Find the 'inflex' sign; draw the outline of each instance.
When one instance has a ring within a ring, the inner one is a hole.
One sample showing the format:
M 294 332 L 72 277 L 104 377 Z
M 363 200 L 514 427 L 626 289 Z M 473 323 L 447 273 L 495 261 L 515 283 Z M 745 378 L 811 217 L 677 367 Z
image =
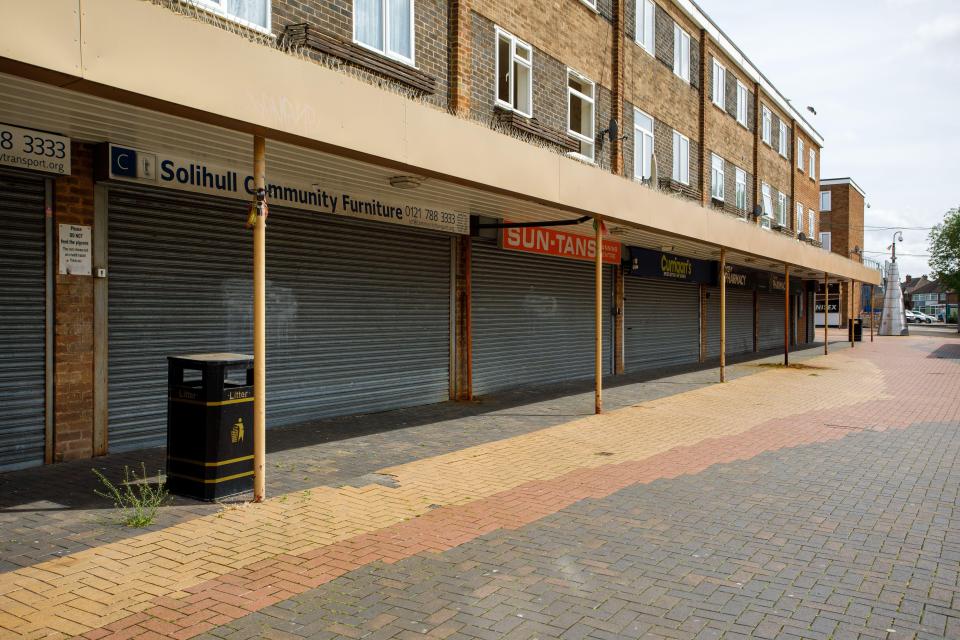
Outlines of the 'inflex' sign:
M 402 198 L 385 190 L 385 195 L 375 197 L 330 185 L 306 184 L 286 179 L 275 179 L 268 175 L 267 188 L 267 202 L 275 206 L 282 206 L 362 219 L 375 220 L 408 226 L 460 234 L 469 234 L 469 214 L 446 207 L 409 198 L 410 194 L 404 193 Z M 107 155 L 109 179 L 251 201 L 254 194 L 254 180 L 251 173 L 233 168 L 218 166 L 205 161 L 186 159 L 159 152 L 152 152 L 110 144 Z

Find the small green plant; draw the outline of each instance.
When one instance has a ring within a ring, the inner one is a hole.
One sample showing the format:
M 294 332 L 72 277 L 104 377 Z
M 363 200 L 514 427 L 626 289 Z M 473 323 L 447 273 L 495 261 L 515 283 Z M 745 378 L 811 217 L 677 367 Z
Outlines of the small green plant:
M 149 526 L 153 522 L 160 507 L 169 502 L 169 495 L 158 471 L 155 485 L 148 481 L 145 464 L 141 462 L 141 470 L 142 474 L 138 477 L 135 471 L 131 471 L 128 466 L 124 466 L 124 479 L 119 488 L 96 468 L 91 469 L 103 485 L 104 490 L 94 489 L 96 494 L 107 499 L 112 500 L 123 525 L 136 528 Z

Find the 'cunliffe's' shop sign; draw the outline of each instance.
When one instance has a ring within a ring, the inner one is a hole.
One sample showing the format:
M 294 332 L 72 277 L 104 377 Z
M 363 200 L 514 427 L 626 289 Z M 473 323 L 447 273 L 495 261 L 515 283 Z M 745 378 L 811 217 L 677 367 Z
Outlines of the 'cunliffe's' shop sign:
M 435 203 L 418 200 L 406 193 L 401 196 L 386 191 L 378 195 L 364 194 L 334 185 L 307 184 L 269 174 L 267 188 L 267 199 L 270 204 L 330 214 L 461 234 L 469 234 L 469 214 Z M 250 201 L 254 192 L 254 180 L 251 173 L 234 168 L 215 165 L 202 160 L 181 158 L 162 152 L 147 151 L 110 144 L 106 148 L 107 177 L 112 180 L 155 186 Z
M 635 247 L 630 247 L 630 269 L 629 274 L 633 276 L 665 279 L 683 282 L 713 284 L 716 280 L 716 267 L 714 262 L 689 258 L 668 253 Z

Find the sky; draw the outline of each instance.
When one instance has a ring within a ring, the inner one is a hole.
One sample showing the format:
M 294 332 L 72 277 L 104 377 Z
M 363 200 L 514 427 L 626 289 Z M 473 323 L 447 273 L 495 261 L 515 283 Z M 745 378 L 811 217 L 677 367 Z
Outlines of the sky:
M 896 247 L 901 276 L 929 274 L 927 229 L 942 220 L 946 211 L 960 205 L 960 0 L 808 0 L 804 2 L 777 0 L 696 0 L 701 7 L 826 139 L 821 161 L 821 178 L 852 177 L 867 194 L 865 255 L 882 261 L 896 229 L 903 229 L 904 242 Z M 805 109 L 809 104 L 817 110 L 816 116 Z

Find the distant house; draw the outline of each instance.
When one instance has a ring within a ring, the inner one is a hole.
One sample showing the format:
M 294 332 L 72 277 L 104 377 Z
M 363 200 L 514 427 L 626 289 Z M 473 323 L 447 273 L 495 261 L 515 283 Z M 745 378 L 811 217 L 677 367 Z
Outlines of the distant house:
M 936 280 L 931 280 L 925 275 L 917 279 L 907 275 L 903 287 L 905 305 L 909 309 L 917 311 L 939 318 L 955 315 L 958 304 L 958 292 L 950 291 Z

